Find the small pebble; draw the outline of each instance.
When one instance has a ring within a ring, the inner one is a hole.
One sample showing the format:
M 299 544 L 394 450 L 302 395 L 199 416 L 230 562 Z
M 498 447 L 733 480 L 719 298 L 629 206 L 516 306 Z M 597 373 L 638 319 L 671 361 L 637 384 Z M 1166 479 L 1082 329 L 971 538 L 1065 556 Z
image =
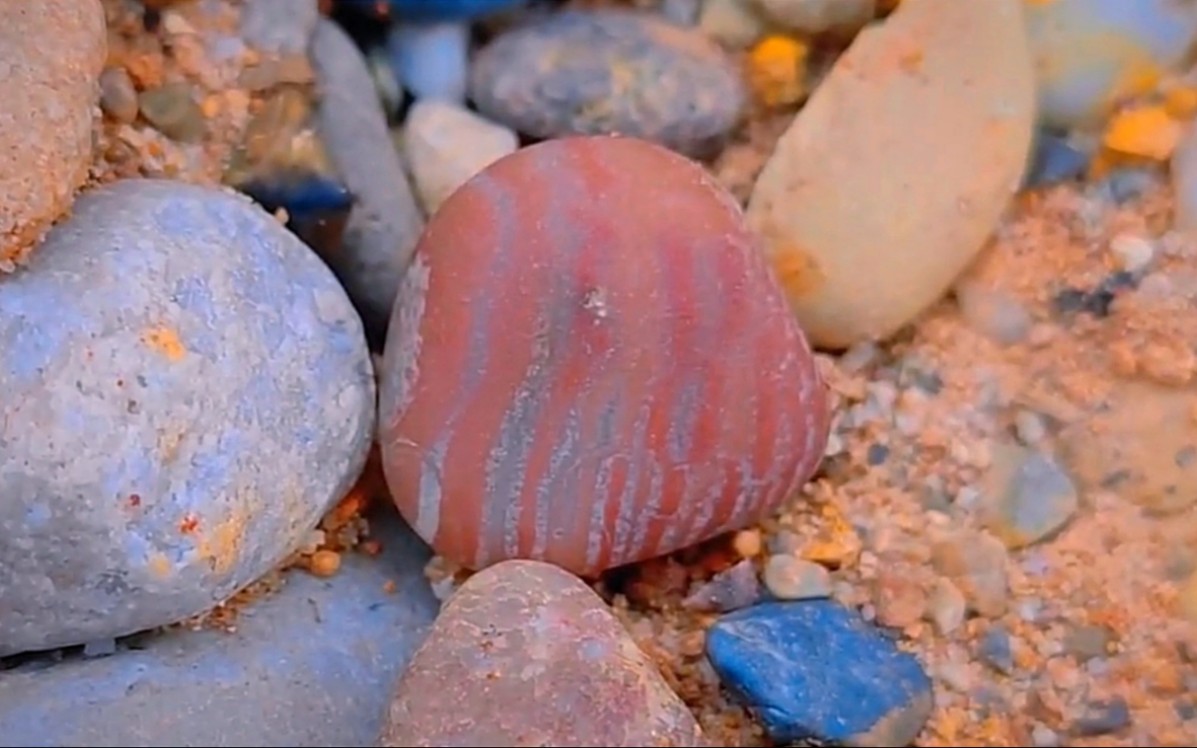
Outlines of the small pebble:
M 1001 541 L 989 534 L 959 531 L 954 534 L 935 543 L 932 549 L 933 562 L 937 570 L 952 581 L 964 595 L 970 609 L 985 617 L 994 618 L 1001 616 L 1007 610 L 1009 589 L 1006 571 L 1008 551 Z
M 1079 496 L 1072 478 L 1051 457 L 1020 447 L 1010 445 L 1000 448 L 986 478 L 985 505 L 988 528 L 1011 549 L 1022 548 L 1051 537 L 1067 524 L 1079 508 Z
M 104 70 L 99 79 L 100 85 L 100 104 L 105 114 L 115 121 L 127 124 L 136 120 L 139 110 L 138 94 L 129 75 L 125 69 L 120 67 L 109 67 Z
M 444 101 L 424 99 L 416 103 L 408 113 L 403 132 L 403 142 L 406 159 L 418 196 L 427 215 L 434 213 L 448 196 L 468 180 L 498 159 L 518 149 L 518 136 L 507 128 L 489 121 L 466 109 Z
M 771 555 L 766 561 L 763 572 L 763 581 L 770 594 L 781 600 L 798 600 L 830 597 L 832 590 L 830 574 L 824 566 L 786 553 Z
M 1117 259 L 1121 268 L 1127 272 L 1136 273 L 1145 269 L 1152 261 L 1155 251 L 1151 241 L 1143 237 L 1132 234 L 1119 234 L 1110 241 L 1110 251 Z
M 341 567 L 341 557 L 339 553 L 329 550 L 318 550 L 310 557 L 308 568 L 311 573 L 320 577 L 330 577 L 335 575 Z
M 470 29 L 463 23 L 444 22 L 429 24 L 416 24 L 400 23 L 392 27 L 387 43 L 391 61 L 399 80 L 415 99 L 435 99 L 458 103 L 464 102 L 467 88 Z
M 760 586 L 754 564 L 750 559 L 744 559 L 729 568 L 718 573 L 708 581 L 700 585 L 681 602 L 684 608 L 704 612 L 728 612 L 750 606 L 760 598 Z
M 1110 646 L 1114 639 L 1113 633 L 1108 627 L 1097 625 L 1079 625 L 1071 628 L 1067 631 L 1063 642 L 1065 651 L 1083 662 L 1108 656 Z
M 206 118 L 199 104 L 195 101 L 193 87 L 187 83 L 169 83 L 160 87 L 143 91 L 139 97 L 139 106 L 142 116 L 158 130 L 171 139 L 185 143 L 193 143 L 203 138 L 206 128 Z
M 774 23 L 794 31 L 809 35 L 816 35 L 832 32 L 850 36 L 874 18 L 876 11 L 876 0 L 754 0 L 765 16 Z
M 985 287 L 974 281 L 963 281 L 955 286 L 955 295 L 965 321 L 975 330 L 1001 345 L 1011 345 L 1024 341 L 1027 337 L 1034 321 L 1029 311 L 1015 296 L 1003 290 Z
M 117 643 L 115 639 L 111 638 L 90 641 L 84 645 L 83 656 L 87 659 L 111 656 L 117 652 Z
M 1023 444 L 1030 446 L 1038 444 L 1047 437 L 1047 427 L 1044 416 L 1031 410 L 1021 409 L 1015 413 L 1015 431 L 1018 438 Z
M 1036 135 L 1031 164 L 1023 181 L 1023 189 L 1043 187 L 1077 179 L 1083 176 L 1087 169 L 1091 160 L 1091 154 L 1073 144 L 1066 138 L 1041 130 Z
M 966 600 L 962 592 L 948 579 L 941 578 L 936 581 L 929 596 L 926 613 L 927 617 L 941 634 L 947 635 L 958 629 L 964 621 L 967 610 Z
M 1127 702 L 1121 698 L 1115 698 L 1108 701 L 1100 701 L 1091 703 L 1086 710 L 1085 715 L 1075 721 L 1072 727 L 1072 731 L 1076 736 L 1089 737 L 1112 734 L 1126 728 L 1131 724 L 1131 716 Z
M 750 46 L 763 36 L 767 28 L 765 20 L 758 14 L 753 6 L 753 0 L 704 0 L 697 25 L 705 35 L 730 49 L 744 49 Z
M 996 624 L 991 626 L 986 630 L 979 643 L 978 654 L 983 661 L 998 672 L 1008 675 L 1014 671 L 1014 657 L 1010 634 L 1002 624 Z
M 707 632 L 706 653 L 721 682 L 756 714 L 773 742 L 787 744 L 808 739 L 857 746 L 907 746 L 922 729 L 932 707 L 931 682 L 918 661 L 851 611 L 829 600 L 765 603 L 721 617 Z

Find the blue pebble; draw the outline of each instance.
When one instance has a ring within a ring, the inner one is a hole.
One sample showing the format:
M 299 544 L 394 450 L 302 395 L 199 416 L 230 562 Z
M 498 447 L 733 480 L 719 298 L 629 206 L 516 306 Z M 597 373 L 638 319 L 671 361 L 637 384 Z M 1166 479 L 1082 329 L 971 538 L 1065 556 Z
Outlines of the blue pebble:
M 465 101 L 469 74 L 469 27 L 461 23 L 444 22 L 442 23 L 396 24 L 391 30 L 387 45 L 392 67 L 397 78 L 415 99 L 436 99 L 457 103 Z
M 855 746 L 907 746 L 922 729 L 932 706 L 930 680 L 915 657 L 899 650 L 892 641 L 851 611 L 828 599 L 791 602 L 769 602 L 723 616 L 707 633 L 706 654 L 725 687 L 747 705 L 760 720 L 773 741 L 783 744 L 809 739 Z
M 338 181 L 320 174 L 296 171 L 287 172 L 255 178 L 240 186 L 240 190 L 251 197 L 270 213 L 282 208 L 291 216 L 346 212 L 353 206 L 353 195 Z
M 1051 133 L 1041 131 L 1037 135 L 1031 163 L 1024 180 L 1024 188 L 1043 187 L 1079 178 L 1086 171 L 1089 161 L 1089 154 L 1069 143 L 1067 139 Z
M 398 19 L 408 21 L 432 21 L 469 20 L 500 11 L 517 7 L 524 4 L 527 0 L 387 0 L 386 5 L 390 14 Z M 368 9 L 378 6 L 378 0 L 341 0 L 345 5 Z

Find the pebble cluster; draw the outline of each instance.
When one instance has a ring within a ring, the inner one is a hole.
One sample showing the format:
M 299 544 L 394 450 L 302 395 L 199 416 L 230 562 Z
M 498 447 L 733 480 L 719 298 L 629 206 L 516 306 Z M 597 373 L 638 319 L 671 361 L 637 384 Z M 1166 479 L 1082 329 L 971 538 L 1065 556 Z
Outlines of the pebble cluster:
M 1197 232 L 1196 9 L 1176 0 L 54 0 L 0 0 L 0 89 L 13 104 L 0 114 L 0 644 L 0 746 L 84 744 L 505 745 L 1188 745 L 1197 739 Z

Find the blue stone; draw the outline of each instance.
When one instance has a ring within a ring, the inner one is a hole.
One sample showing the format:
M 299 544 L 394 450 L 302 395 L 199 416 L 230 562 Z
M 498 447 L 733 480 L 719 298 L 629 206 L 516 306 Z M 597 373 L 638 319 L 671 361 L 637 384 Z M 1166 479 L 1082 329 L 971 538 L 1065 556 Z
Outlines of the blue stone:
M 1043 187 L 1080 178 L 1088 167 L 1090 157 L 1088 153 L 1072 145 L 1067 139 L 1051 133 L 1040 131 L 1036 138 L 1030 166 L 1024 179 L 1023 188 Z
M 706 654 L 725 687 L 753 711 L 773 741 L 782 744 L 811 739 L 850 746 L 906 746 L 921 730 L 931 710 L 931 682 L 915 657 L 899 650 L 891 640 L 851 611 L 830 600 L 765 603 L 721 617 L 707 634 Z
M 179 628 L 119 641 L 112 655 L 88 658 L 89 652 L 35 656 L 13 668 L 14 660 L 0 661 L 0 748 L 82 745 L 97 746 L 375 746 L 397 682 L 406 664 L 427 633 L 439 607 L 422 572 L 429 550 L 391 511 L 386 517 L 371 517 L 372 532 L 385 548 L 378 558 L 347 554 L 338 574 L 325 580 L 298 571 L 286 573 L 285 584 L 276 592 L 239 608 L 236 632 Z
M 385 0 L 390 15 L 403 21 L 431 21 L 468 20 L 523 5 L 527 0 Z M 340 0 L 343 4 L 369 10 L 379 5 L 379 0 Z
M 467 25 L 455 22 L 400 24 L 392 26 L 387 45 L 391 66 L 397 78 L 415 99 L 435 99 L 460 104 L 465 101 L 468 84 L 470 31 Z

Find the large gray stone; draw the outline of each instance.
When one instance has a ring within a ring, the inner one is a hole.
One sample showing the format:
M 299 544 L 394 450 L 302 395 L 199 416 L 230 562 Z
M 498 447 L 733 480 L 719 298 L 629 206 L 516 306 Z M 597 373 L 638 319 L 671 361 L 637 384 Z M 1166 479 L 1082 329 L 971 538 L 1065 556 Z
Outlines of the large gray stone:
M 144 638 L 142 651 L 121 651 L 111 657 L 85 660 L 77 656 L 46 668 L 39 660 L 0 674 L 0 747 L 68 746 L 375 746 L 395 684 L 415 648 L 421 643 L 438 607 L 421 571 L 428 551 L 393 515 L 386 524 L 374 523 L 385 549 L 378 559 L 349 555 L 337 576 L 322 580 L 300 572 L 289 573 L 282 590 L 242 611 L 236 632 L 176 630 Z M 393 592 L 385 591 L 388 580 L 397 584 Z
M 374 425 L 374 379 L 360 320 L 333 275 L 313 253 L 260 208 L 230 192 L 156 180 L 129 180 L 95 190 L 77 201 L 71 218 L 54 228 L 27 267 L 0 280 L 0 656 L 121 636 L 177 621 L 208 608 L 266 572 L 297 546 L 328 508 L 349 489 L 364 464 Z

